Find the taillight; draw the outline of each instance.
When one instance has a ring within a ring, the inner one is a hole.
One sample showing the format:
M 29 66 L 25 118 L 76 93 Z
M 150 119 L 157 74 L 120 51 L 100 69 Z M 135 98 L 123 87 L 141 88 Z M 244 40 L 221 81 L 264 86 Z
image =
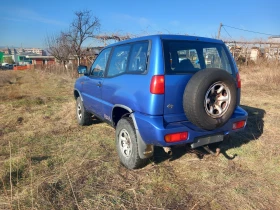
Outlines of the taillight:
M 179 133 L 167 134 L 165 137 L 165 142 L 169 143 L 182 141 L 187 139 L 188 137 L 188 132 L 181 132 Z
M 155 75 L 157 76 L 153 76 L 150 84 L 150 92 L 153 94 L 164 94 L 165 90 L 164 85 L 164 76 L 162 75 Z
M 239 73 L 237 73 L 236 76 L 237 84 L 237 88 L 241 88 L 241 81 Z
M 246 122 L 245 120 L 241 121 L 240 121 L 233 123 L 233 127 L 232 128 L 233 130 L 240 129 L 244 127 Z

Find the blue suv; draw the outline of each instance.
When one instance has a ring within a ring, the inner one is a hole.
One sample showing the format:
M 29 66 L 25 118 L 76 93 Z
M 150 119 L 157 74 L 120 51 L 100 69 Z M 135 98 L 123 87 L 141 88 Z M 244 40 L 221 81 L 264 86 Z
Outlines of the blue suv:
M 170 152 L 172 146 L 182 144 L 190 144 L 192 148 L 203 146 L 222 141 L 229 133 L 242 130 L 246 126 L 247 114 L 240 106 L 240 94 L 241 82 L 236 64 L 225 44 L 220 40 L 192 36 L 170 35 L 152 35 L 123 41 L 107 46 L 102 50 L 89 69 L 85 66 L 78 66 L 78 72 L 85 75 L 77 79 L 74 88 L 74 96 L 76 100 L 76 108 L 77 120 L 80 125 L 89 125 L 94 116 L 108 123 L 116 129 L 115 137 L 117 153 L 122 164 L 130 169 L 142 167 L 153 154 L 155 146 L 163 147 L 165 151 Z

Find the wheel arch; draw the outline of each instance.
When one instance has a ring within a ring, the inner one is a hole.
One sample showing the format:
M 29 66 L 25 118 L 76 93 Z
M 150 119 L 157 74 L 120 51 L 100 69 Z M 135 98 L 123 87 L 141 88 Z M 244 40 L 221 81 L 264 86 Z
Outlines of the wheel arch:
M 114 106 L 112 110 L 111 117 L 113 124 L 113 125 L 115 128 L 117 124 L 120 119 L 125 116 L 130 116 L 133 111 L 133 110 L 128 107 L 124 105 L 118 104 L 114 105 Z M 136 129 L 138 129 L 136 122 L 134 118 L 135 117 L 132 117 L 133 121 L 133 123 Z
M 81 97 L 82 102 L 83 100 L 83 99 L 79 90 L 75 89 L 74 90 L 73 94 L 76 101 L 78 97 Z
M 130 116 L 132 120 L 134 125 L 137 138 L 138 145 L 138 149 L 139 155 L 141 159 L 145 159 L 150 157 L 153 155 L 154 149 L 153 145 L 146 144 L 144 140 L 142 138 L 138 129 L 137 123 L 135 117 L 133 113 L 134 111 L 125 105 L 117 104 L 113 107 L 112 111 L 111 118 L 113 122 L 113 126 L 116 128 L 118 122 L 121 118 L 126 116 Z

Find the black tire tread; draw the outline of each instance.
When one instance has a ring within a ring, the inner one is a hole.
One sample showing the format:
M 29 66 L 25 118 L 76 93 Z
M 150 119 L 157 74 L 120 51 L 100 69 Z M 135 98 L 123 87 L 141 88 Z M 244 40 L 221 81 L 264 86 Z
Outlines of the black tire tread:
M 83 119 L 79 120 L 77 115 L 77 118 L 78 124 L 82 126 L 90 125 L 92 121 L 92 114 L 86 111 L 84 107 L 83 103 L 80 97 L 78 97 L 76 101 L 76 107 L 78 103 L 80 103 L 82 108 L 82 118 Z M 77 110 L 77 107 L 76 108 Z
M 234 80 L 230 74 L 224 70 L 214 68 L 210 69 L 207 69 L 197 72 L 190 80 L 186 86 L 184 93 L 184 97 L 183 104 L 184 111 L 187 117 L 192 123 L 201 128 L 207 130 L 212 130 L 222 126 L 228 121 L 234 110 L 236 106 L 237 99 L 236 90 L 236 85 Z M 212 85 L 217 77 L 226 82 L 230 87 L 232 97 L 230 106 L 226 114 L 220 118 L 214 119 L 205 115 L 207 115 L 205 111 L 203 113 L 201 105 L 204 107 L 204 97 L 206 92 L 202 92 L 205 90 L 201 90 L 201 86 L 205 88 L 205 83 L 213 80 Z
M 136 169 L 144 167 L 147 163 L 149 158 L 143 159 L 140 158 L 138 150 L 138 146 L 136 133 L 134 125 L 132 118 L 128 117 L 125 117 L 121 118 L 117 125 L 116 132 L 116 145 L 118 148 L 118 139 L 119 131 L 122 130 L 118 127 L 123 126 L 130 126 L 133 132 L 133 137 L 130 133 L 131 140 L 134 137 L 136 145 L 135 143 L 136 148 L 134 152 L 135 152 L 135 158 L 132 163 L 131 161 L 127 162 L 120 158 L 121 163 L 126 167 L 129 169 Z M 119 155 L 120 157 L 120 154 Z

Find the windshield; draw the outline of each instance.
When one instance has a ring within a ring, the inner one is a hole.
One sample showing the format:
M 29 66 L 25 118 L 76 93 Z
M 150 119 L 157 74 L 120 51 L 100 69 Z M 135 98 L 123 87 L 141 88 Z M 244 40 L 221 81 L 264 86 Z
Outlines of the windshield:
M 198 71 L 202 69 L 211 68 L 217 68 L 227 70 L 230 74 L 234 73 L 231 60 L 224 44 L 212 43 L 201 42 L 193 41 L 184 41 L 164 40 L 163 42 L 165 62 L 165 70 L 166 74 L 172 74 L 193 73 Z

